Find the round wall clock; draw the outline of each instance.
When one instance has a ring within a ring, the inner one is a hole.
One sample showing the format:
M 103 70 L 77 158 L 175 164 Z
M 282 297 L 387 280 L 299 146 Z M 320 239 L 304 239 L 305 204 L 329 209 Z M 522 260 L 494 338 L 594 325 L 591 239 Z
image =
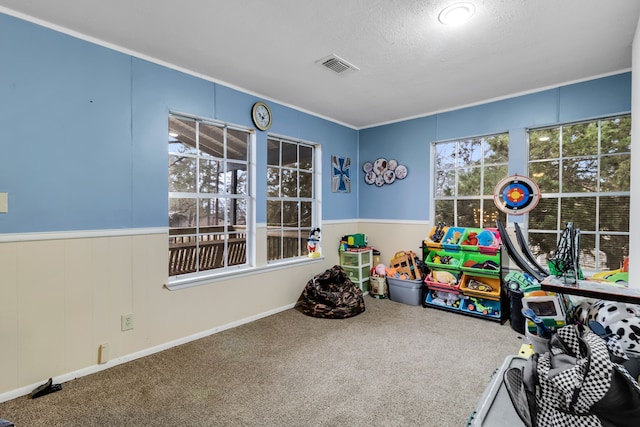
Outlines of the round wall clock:
M 257 128 L 263 131 L 269 129 L 272 124 L 272 115 L 271 111 L 269 107 L 266 103 L 262 102 L 256 102 L 252 108 L 252 119 L 254 123 Z

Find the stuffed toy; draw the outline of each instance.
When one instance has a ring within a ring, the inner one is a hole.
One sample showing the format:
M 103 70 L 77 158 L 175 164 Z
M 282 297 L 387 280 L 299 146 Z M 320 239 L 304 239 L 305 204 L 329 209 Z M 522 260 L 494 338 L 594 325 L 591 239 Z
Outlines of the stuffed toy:
M 315 228 L 310 231 L 309 237 L 307 241 L 308 256 L 311 258 L 316 258 L 320 257 L 319 244 L 321 235 L 320 228 Z
M 596 321 L 603 327 L 607 334 L 613 335 L 622 349 L 629 355 L 637 358 L 640 357 L 640 307 L 637 305 L 603 300 L 599 300 L 594 302 L 584 302 L 575 308 L 573 316 L 575 322 L 588 326 L 592 321 Z
M 430 272 L 433 279 L 435 282 L 444 283 L 451 285 L 456 285 L 458 281 L 457 277 L 451 273 L 444 271 L 437 271 L 435 270 Z

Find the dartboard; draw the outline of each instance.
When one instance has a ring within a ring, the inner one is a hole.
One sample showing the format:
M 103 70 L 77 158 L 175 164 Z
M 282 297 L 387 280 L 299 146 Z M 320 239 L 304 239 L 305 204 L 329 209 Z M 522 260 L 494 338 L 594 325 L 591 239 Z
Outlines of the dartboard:
M 504 178 L 499 181 L 494 190 L 494 202 L 498 209 L 508 214 L 515 215 L 521 215 L 533 210 L 540 200 L 541 194 L 538 186 L 534 181 L 527 177 L 516 175 Z

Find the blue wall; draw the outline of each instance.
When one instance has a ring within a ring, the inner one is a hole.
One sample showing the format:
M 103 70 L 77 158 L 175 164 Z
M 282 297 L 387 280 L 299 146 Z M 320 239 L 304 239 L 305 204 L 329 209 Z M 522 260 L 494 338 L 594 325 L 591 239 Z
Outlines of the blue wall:
M 257 97 L 240 91 L 124 54 L 0 13 L 0 129 L 0 192 L 9 192 L 9 213 L 0 214 L 0 233 L 167 227 L 167 116 L 170 111 L 187 113 L 251 127 L 250 110 Z M 275 118 L 270 132 L 321 144 L 323 171 L 323 220 L 335 220 L 360 218 L 428 221 L 430 189 L 430 145 L 435 141 L 508 131 L 511 135 L 509 173 L 526 173 L 526 128 L 628 112 L 631 108 L 631 73 L 612 76 L 485 104 L 358 131 L 270 101 Z M 408 178 L 380 188 L 363 183 L 362 163 L 380 157 L 397 160 L 409 168 Z M 266 132 L 257 131 L 257 222 L 266 223 Z M 331 192 L 331 155 L 351 158 L 352 193 Z
M 526 174 L 527 158 L 526 129 L 623 113 L 631 112 L 631 72 L 611 76 L 475 106 L 382 126 L 361 130 L 359 134 L 360 175 L 359 218 L 419 220 L 429 220 L 429 200 L 432 190 L 429 183 L 429 170 L 431 166 L 431 144 L 436 141 L 506 132 L 510 134 L 510 153 L 509 174 Z M 409 173 L 406 179 L 379 187 L 364 184 L 361 166 L 366 161 L 374 160 L 379 157 L 394 158 L 408 167 Z
M 0 14 L 0 113 L 0 125 L 3 131 L 0 141 L 0 192 L 9 192 L 9 212 L 0 216 L 0 233 L 163 227 L 168 226 L 167 167 L 167 118 L 169 111 L 182 112 L 251 127 L 250 110 L 257 97 L 100 46 L 6 15 Z M 350 158 L 356 163 L 358 134 L 356 130 L 271 102 L 275 121 L 270 132 L 322 144 L 324 220 L 357 218 L 357 177 L 353 180 L 352 193 L 331 193 L 331 155 Z M 266 223 L 266 132 L 257 131 L 257 222 Z

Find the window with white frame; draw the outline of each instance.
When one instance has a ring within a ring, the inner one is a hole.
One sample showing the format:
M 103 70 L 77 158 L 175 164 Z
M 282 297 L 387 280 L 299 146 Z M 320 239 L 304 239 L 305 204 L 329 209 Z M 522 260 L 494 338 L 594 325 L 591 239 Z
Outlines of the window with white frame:
M 316 165 L 315 164 L 318 148 L 314 144 L 269 135 L 267 143 L 267 253 L 268 261 L 282 260 L 306 255 L 306 247 L 311 229 L 317 225 Z
M 498 210 L 493 200 L 493 192 L 498 181 L 508 175 L 508 162 L 509 138 L 507 133 L 493 135 L 437 142 L 433 144 L 432 156 L 434 167 L 434 185 L 433 189 L 435 209 L 435 223 L 442 223 L 449 226 L 494 228 L 498 218 L 505 222 L 505 214 Z
M 204 272 L 219 271 L 247 264 L 249 246 L 247 239 L 254 220 L 251 216 L 250 202 L 251 198 L 249 178 L 251 173 L 249 160 L 252 134 L 248 129 L 228 125 L 211 120 L 175 115 L 170 115 L 168 121 L 169 136 L 168 140 L 169 234 L 169 276 L 194 275 Z
M 630 114 L 589 121 L 529 130 L 529 175 L 539 185 L 542 196 L 536 208 L 528 214 L 528 240 L 530 248 L 543 265 L 556 248 L 559 237 L 568 222 L 573 223 L 573 227 L 580 230 L 580 264 L 583 269 L 598 271 L 618 269 L 628 254 L 629 244 L 630 175 L 631 119 Z

